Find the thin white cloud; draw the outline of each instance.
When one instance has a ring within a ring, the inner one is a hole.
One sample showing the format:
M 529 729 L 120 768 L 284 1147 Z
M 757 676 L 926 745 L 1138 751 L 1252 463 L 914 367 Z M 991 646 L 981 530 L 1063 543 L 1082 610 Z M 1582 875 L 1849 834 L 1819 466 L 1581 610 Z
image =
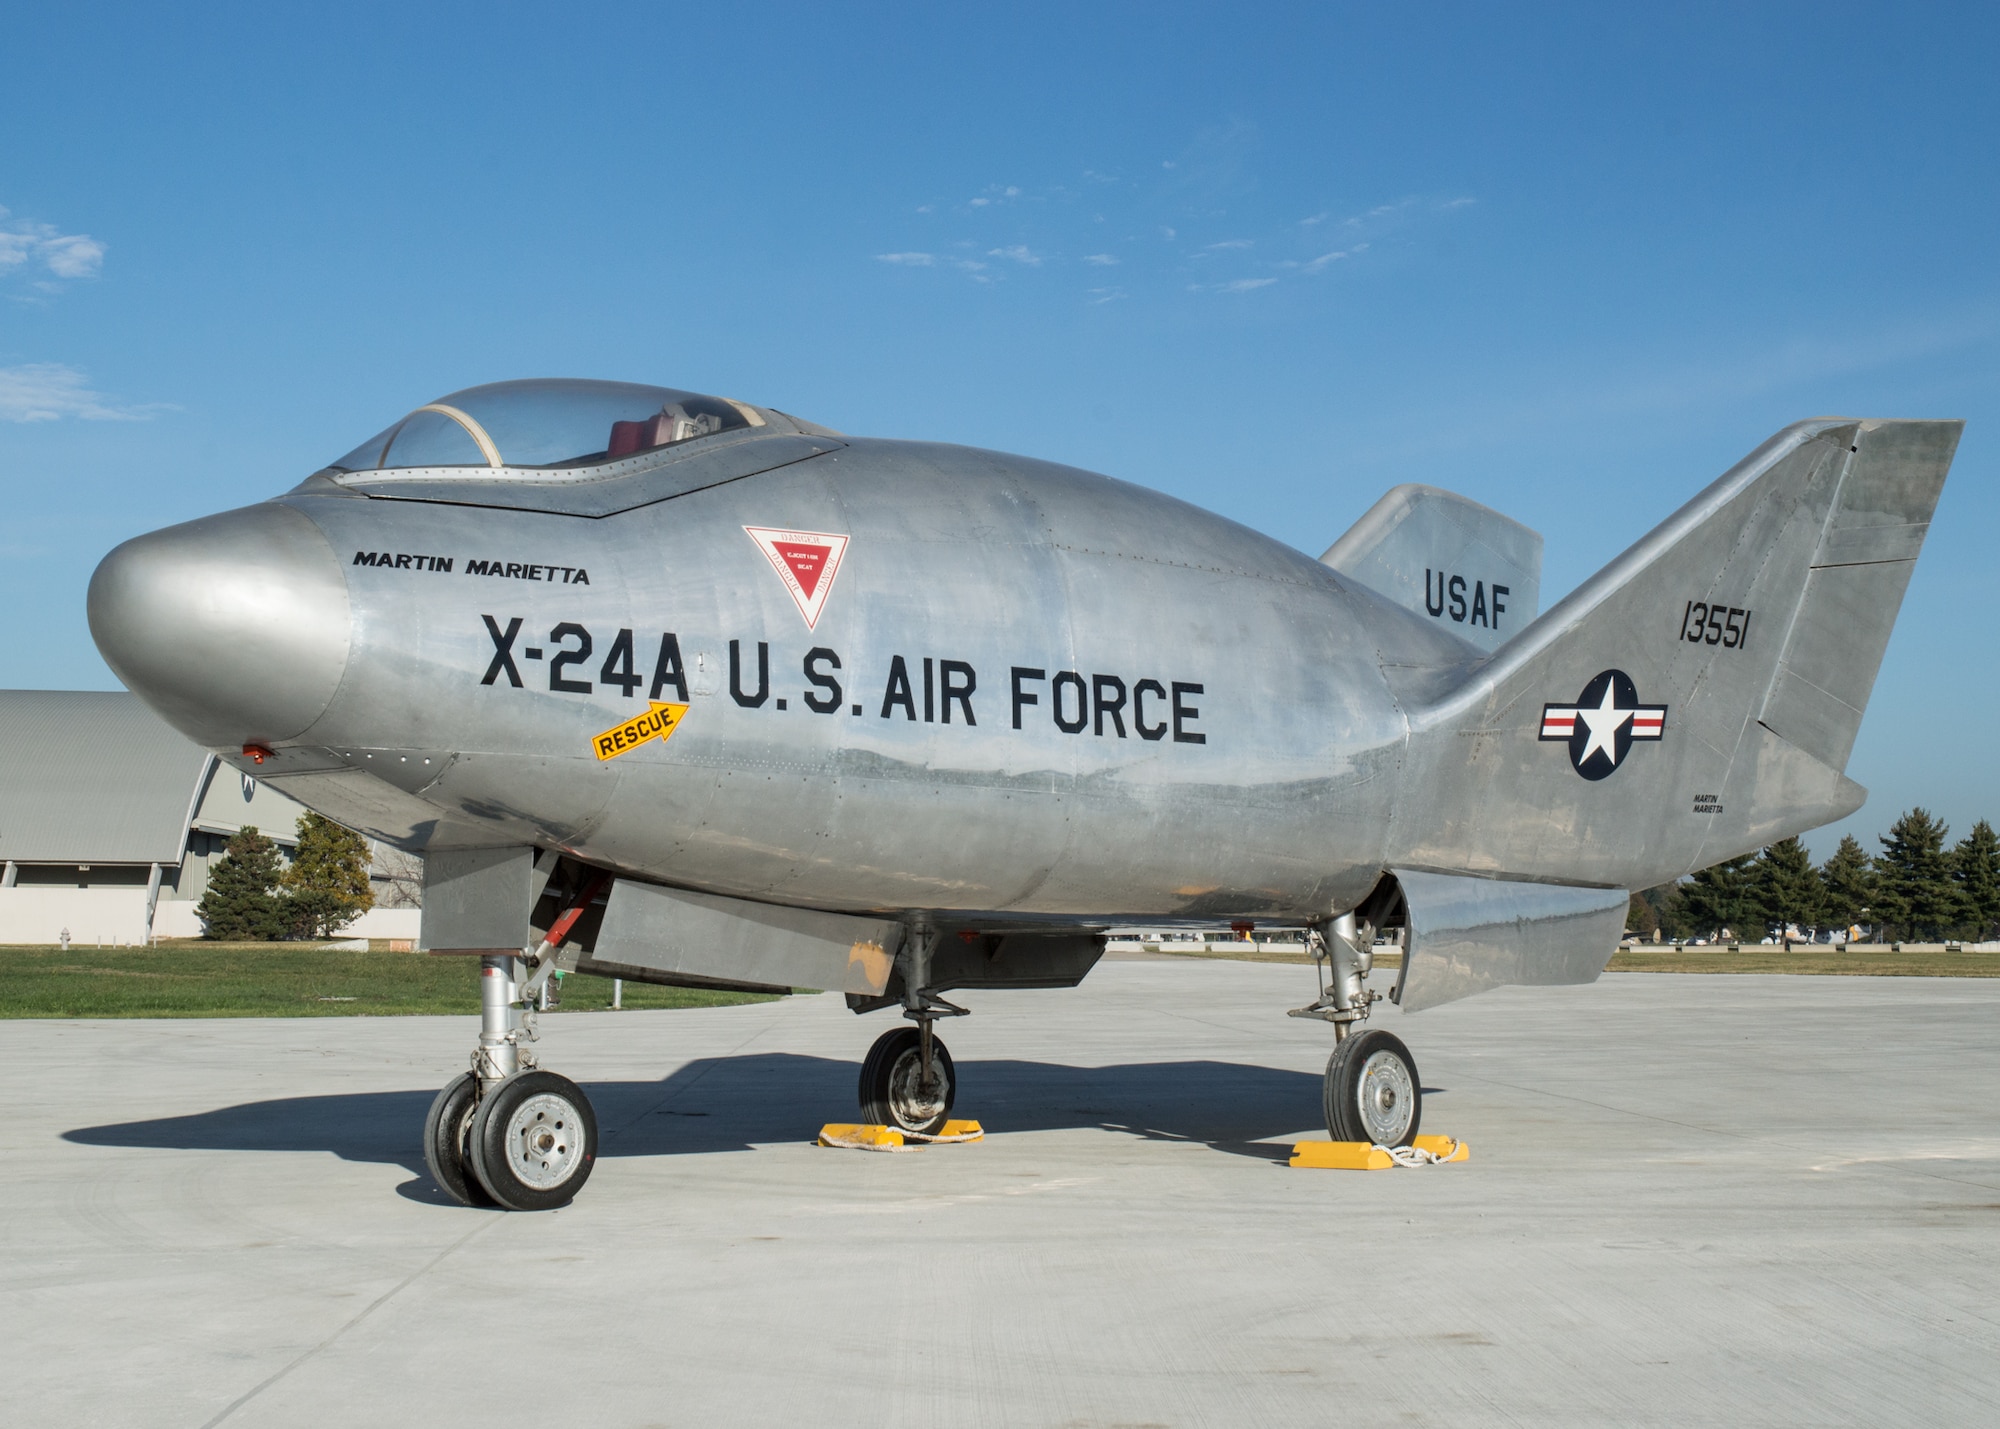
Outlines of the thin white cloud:
M 48 269 L 58 277 L 75 279 L 97 276 L 107 247 L 104 243 L 84 235 L 67 235 L 46 241 L 43 246 L 43 256 Z
M 32 271 L 39 266 L 57 279 L 79 279 L 98 276 L 107 248 L 102 241 L 83 234 L 65 234 L 51 224 L 10 218 L 8 210 L 0 206 L 0 271 Z
M 1255 241 L 1250 239 L 1231 239 L 1205 245 L 1205 251 L 1216 251 L 1248 249 L 1255 246 Z
M 1416 203 L 1416 199 L 1406 199 L 1395 203 L 1376 206 L 1362 214 L 1344 220 L 1346 226 L 1357 228 L 1369 223 L 1379 221 L 1407 210 Z
M 930 267 L 936 265 L 937 260 L 934 254 L 926 252 L 895 252 L 876 255 L 877 261 L 900 266 Z
M 1217 285 L 1217 291 L 1225 293 L 1242 293 L 1251 291 L 1277 283 L 1277 279 L 1268 277 L 1239 279 Z
M 1082 261 L 1088 264 L 1099 266 L 1117 266 L 1120 261 L 1116 256 L 1105 253 L 1085 255 Z
M 1128 296 L 1124 289 L 1115 287 L 1102 287 L 1089 289 L 1090 300 L 1093 305 L 1099 305 L 1123 299 Z
M 1040 266 L 1044 260 L 1043 256 L 1034 253 L 1024 245 L 1015 244 L 1007 247 L 988 250 L 987 256 L 1007 259 L 1026 266 Z
M 1470 197 L 1461 197 L 1442 202 L 1438 205 L 1439 211 L 1448 211 L 1476 204 L 1478 199 Z
M 33 363 L 0 368 L 0 420 L 24 423 L 55 421 L 70 418 L 98 421 L 144 420 L 161 411 L 176 410 L 166 403 L 119 407 L 90 387 L 85 373 L 62 363 Z

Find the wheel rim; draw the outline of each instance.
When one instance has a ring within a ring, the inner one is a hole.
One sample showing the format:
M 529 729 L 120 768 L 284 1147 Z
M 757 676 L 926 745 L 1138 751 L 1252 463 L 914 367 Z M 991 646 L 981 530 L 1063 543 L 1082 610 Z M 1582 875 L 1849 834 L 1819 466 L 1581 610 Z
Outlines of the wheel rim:
M 1416 1090 L 1406 1063 L 1392 1051 L 1381 1051 L 1369 1056 L 1363 1064 L 1357 1085 L 1357 1101 L 1362 1122 L 1373 1145 L 1396 1145 L 1409 1131 L 1417 1104 Z
M 585 1150 L 583 1121 L 576 1107 L 560 1096 L 544 1093 L 527 1098 L 508 1120 L 505 1141 L 513 1174 L 525 1185 L 539 1192 L 556 1189 L 571 1179 L 582 1164 Z
M 922 1084 L 922 1058 L 920 1049 L 911 1048 L 900 1055 L 892 1066 L 888 1080 L 889 1106 L 896 1123 L 905 1129 L 914 1129 L 926 1126 L 943 1116 L 949 1106 L 950 1088 L 949 1073 L 942 1058 L 934 1055 L 932 1063 L 933 1083 L 927 1090 Z

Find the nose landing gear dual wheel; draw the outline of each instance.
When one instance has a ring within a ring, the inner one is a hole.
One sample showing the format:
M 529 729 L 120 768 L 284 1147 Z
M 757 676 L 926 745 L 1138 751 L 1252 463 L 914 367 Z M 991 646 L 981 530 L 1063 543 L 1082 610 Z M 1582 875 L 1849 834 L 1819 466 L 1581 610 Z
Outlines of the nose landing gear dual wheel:
M 528 1211 L 554 1209 L 567 1204 L 585 1185 L 593 1168 L 598 1137 L 593 1109 L 581 1089 L 568 1079 L 547 1071 L 529 1070 L 506 1078 L 487 1091 L 472 1121 L 467 1138 L 467 1163 L 492 1201 L 509 1210 Z
M 478 1080 L 468 1071 L 446 1086 L 435 1098 L 426 1117 L 423 1138 L 424 1160 L 435 1184 L 452 1199 L 469 1207 L 487 1207 L 494 1204 L 469 1166 L 468 1141 L 472 1121 L 478 1109 Z
M 1325 1073 L 1323 1100 L 1329 1134 L 1334 1141 L 1357 1142 L 1392 1147 L 1409 1146 L 1419 1130 L 1421 1107 L 1421 1084 L 1412 1056 L 1401 1040 L 1386 1031 L 1368 1030 L 1350 1034 L 1336 1047 Z
M 864 1061 L 860 1077 L 859 1098 L 864 1123 L 887 1126 L 908 1133 L 935 1135 L 944 1125 L 952 1108 L 955 1091 L 955 1073 L 952 1060 L 941 1039 L 930 1036 L 930 1077 L 927 1084 L 924 1074 L 923 1033 L 916 1027 L 893 1028 L 875 1041 Z

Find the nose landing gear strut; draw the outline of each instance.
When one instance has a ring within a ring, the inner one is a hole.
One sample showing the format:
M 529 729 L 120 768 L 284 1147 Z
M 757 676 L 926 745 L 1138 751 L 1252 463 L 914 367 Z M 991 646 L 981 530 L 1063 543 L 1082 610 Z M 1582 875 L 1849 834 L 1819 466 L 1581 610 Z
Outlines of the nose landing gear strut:
M 568 1203 L 584 1186 L 593 1170 L 599 1138 L 594 1111 L 581 1088 L 567 1078 L 538 1068 L 528 1044 L 536 1040 L 534 1000 L 553 968 L 555 950 L 608 880 L 601 880 L 589 888 L 559 917 L 539 946 L 526 954 L 490 953 L 481 956 L 481 1031 L 470 1069 L 440 1091 L 425 1121 L 424 1144 L 425 1163 L 438 1187 L 460 1204 L 525 1211 L 553 1209 Z M 529 956 L 539 965 L 532 979 L 526 975 Z

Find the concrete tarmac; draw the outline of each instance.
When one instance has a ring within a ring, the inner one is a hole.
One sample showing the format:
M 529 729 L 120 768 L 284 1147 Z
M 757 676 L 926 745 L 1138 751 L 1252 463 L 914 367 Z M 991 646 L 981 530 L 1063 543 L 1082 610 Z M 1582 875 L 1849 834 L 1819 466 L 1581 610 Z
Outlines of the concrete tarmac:
M 856 1019 L 832 996 L 722 1009 L 545 1017 L 542 1060 L 586 1085 L 607 1135 L 592 1182 L 570 1209 L 529 1217 L 445 1205 L 425 1177 L 416 1143 L 425 1106 L 471 1050 L 472 1018 L 0 1023 L 0 1066 L 27 1097 L 7 1121 L 23 1140 L 0 1164 L 0 1325 L 9 1423 L 124 1426 L 651 1425 L 1936 1425 L 1993 1423 L 2000 1392 L 2000 981 L 1613 974 L 1584 989 L 1510 989 L 1383 1024 L 1409 1041 L 1427 1088 L 1423 1125 L 1470 1142 L 1469 1164 L 1373 1173 L 1290 1170 L 1289 1142 L 1324 1133 L 1318 1099 L 1331 1028 L 1282 1016 L 1313 991 L 1303 968 L 1181 961 L 1106 964 L 1075 992 L 964 993 L 978 1015 L 943 1027 L 960 1071 L 959 1113 L 987 1123 L 987 1141 L 889 1156 L 812 1147 L 821 1122 L 852 1119 L 858 1060 L 891 1016 Z

